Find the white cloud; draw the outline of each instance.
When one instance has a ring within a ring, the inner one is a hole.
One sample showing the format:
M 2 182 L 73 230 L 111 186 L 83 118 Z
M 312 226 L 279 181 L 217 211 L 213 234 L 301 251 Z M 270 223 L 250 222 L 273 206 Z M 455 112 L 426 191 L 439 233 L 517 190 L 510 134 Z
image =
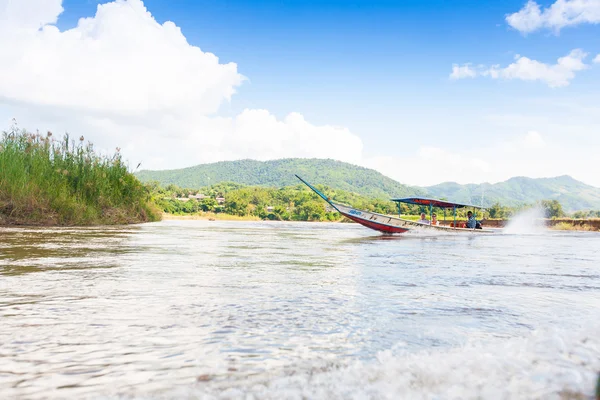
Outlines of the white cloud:
M 315 126 L 306 121 L 300 113 L 290 113 L 283 121 L 279 121 L 266 110 L 246 110 L 235 118 L 233 125 L 227 140 L 236 154 L 243 154 L 247 157 L 263 160 L 281 157 L 311 157 L 324 158 L 328 157 L 350 161 L 359 162 L 362 156 L 362 141 L 345 128 L 330 126 Z M 257 142 L 256 138 L 263 139 Z
M 11 0 L 0 0 L 0 29 L 5 28 L 5 29 L 16 30 L 34 31 L 45 25 L 56 23 L 58 16 L 63 12 L 62 4 L 62 0 L 52 0 L 32 2 L 27 0 L 21 0 L 17 1 Z
M 450 150 L 432 146 L 421 146 L 414 156 L 398 157 L 372 157 L 365 159 L 365 165 L 378 170 L 390 177 L 404 183 L 415 185 L 426 186 L 448 181 L 462 184 L 487 182 L 494 183 L 506 180 L 514 176 L 549 177 L 570 174 L 577 179 L 582 179 L 587 183 L 600 186 L 600 182 L 589 167 L 590 159 L 586 156 L 582 156 L 582 148 L 575 152 L 569 142 L 563 143 L 557 140 L 545 141 L 542 134 L 536 131 L 530 131 L 523 134 L 502 139 L 490 140 L 485 145 L 473 146 L 468 144 L 460 149 Z M 592 154 L 596 151 L 600 151 L 600 141 L 588 146 L 586 154 Z
M 470 64 L 465 64 L 462 66 L 456 65 L 458 64 L 453 64 L 452 72 L 451 73 L 449 78 L 454 79 L 473 78 L 477 76 L 477 72 L 476 70 L 472 68 Z
M 581 24 L 585 23 L 596 24 L 600 23 L 600 0 L 557 0 L 550 6 L 542 10 L 539 4 L 532 0 L 529 0 L 521 10 L 506 17 L 506 20 L 509 25 L 523 33 L 528 33 L 545 28 L 553 30 L 557 32 L 562 28 Z
M 63 9 L 61 0 L 0 0 L 0 75 L 12 79 L 0 79 L 0 102 L 8 104 L 23 126 L 45 129 L 82 133 L 102 148 L 122 147 L 124 154 L 134 162 L 143 159 L 145 168 L 162 168 L 187 166 L 204 162 L 249 157 L 259 159 L 286 157 L 331 157 L 349 161 L 358 159 L 362 150 L 362 141 L 346 129 L 329 126 L 313 126 L 298 113 L 291 113 L 281 122 L 265 110 L 247 110 L 232 119 L 215 116 L 222 103 L 229 101 L 244 79 L 234 63 L 221 64 L 216 56 L 189 44 L 179 28 L 172 22 L 158 23 L 147 10 L 141 0 L 118 0 L 98 6 L 95 17 L 80 19 L 76 27 L 62 32 L 54 25 Z
M 599 54 L 594 58 L 593 62 L 596 63 L 600 63 L 600 54 Z
M 61 33 L 54 25 L 46 24 L 38 31 L 39 22 L 55 21 L 62 10 L 59 2 L 39 16 L 23 14 L 18 10 L 12 12 L 13 4 L 18 3 L 24 8 L 35 9 L 47 7 L 44 0 L 22 0 L 18 2 L 3 0 L 8 6 L 0 7 L 0 18 L 20 25 L 22 29 L 16 32 L 9 28 L 0 28 L 0 75 L 12 78 L 0 80 L 0 94 L 5 98 L 14 101 L 130 116 L 139 116 L 151 112 L 182 114 L 194 112 L 204 114 L 216 112 L 222 101 L 229 99 L 243 79 L 234 63 L 220 64 L 217 57 L 188 44 L 180 29 L 170 22 L 159 25 L 146 10 L 141 0 L 121 0 L 98 6 L 95 18 L 81 19 L 76 28 Z
M 556 64 L 552 65 L 545 64 L 522 56 L 517 56 L 515 62 L 503 69 L 497 70 L 493 68 L 490 70 L 498 73 L 500 78 L 509 79 L 532 80 L 543 81 L 551 87 L 567 86 L 571 80 L 575 77 L 575 72 L 580 71 L 588 67 L 583 61 L 587 54 L 579 49 L 574 49 L 569 55 L 559 58 Z
M 540 133 L 536 131 L 529 131 L 524 137 L 521 142 L 522 146 L 527 149 L 539 149 L 545 147 L 545 142 L 542 137 Z
M 580 156 L 582 147 L 592 155 L 600 151 L 600 144 L 560 146 L 546 133 L 556 125 L 544 116 L 534 123 L 527 121 L 506 129 L 506 132 L 524 132 L 521 136 L 491 142 L 489 146 L 451 150 L 436 141 L 435 147 L 425 142 L 413 148 L 405 146 L 408 156 L 381 156 L 397 150 L 389 146 L 379 147 L 375 156 L 365 157 L 362 140 L 346 128 L 312 124 L 301 115 L 292 112 L 281 120 L 265 109 L 248 109 L 233 117 L 218 116 L 220 105 L 229 101 L 244 79 L 234 63 L 224 64 L 215 56 L 189 44 L 179 29 L 171 22 L 157 23 L 139 0 L 119 0 L 99 6 L 95 17 L 81 20 L 75 28 L 62 32 L 53 25 L 62 11 L 61 0 L 0 0 L 0 117 L 6 127 L 13 115 L 28 129 L 48 129 L 58 133 L 69 131 L 76 137 L 82 134 L 103 150 L 120 146 L 133 167 L 141 160 L 144 168 L 168 168 L 185 167 L 201 163 L 246 158 L 265 160 L 286 157 L 327 157 L 375 168 L 402 182 L 427 185 L 449 180 L 463 183 L 502 180 L 514 175 L 544 176 L 568 173 L 589 178 L 589 183 L 597 182 L 597 174 L 589 168 L 589 159 Z M 512 68 L 455 67 L 453 79 L 487 75 L 499 79 L 538 79 L 550 83 L 568 82 L 573 77 L 568 74 L 584 68 L 582 53 L 575 52 L 551 66 L 528 64 L 519 57 Z M 597 108 L 577 126 L 565 128 L 560 134 L 578 139 L 574 143 L 595 140 Z M 411 137 L 424 137 L 417 128 Z M 465 126 L 461 125 L 447 128 L 459 130 Z M 502 117 L 495 124 L 508 120 Z M 485 126 L 493 129 L 494 122 Z
M 472 149 L 467 149 L 463 152 L 451 151 L 433 146 L 424 145 L 418 148 L 415 155 L 406 157 L 378 156 L 365 159 L 364 164 L 368 167 L 375 169 L 392 178 L 404 183 L 420 186 L 427 186 L 446 181 L 457 181 L 461 183 L 483 182 L 490 179 L 491 166 L 489 161 L 484 160 L 476 153 L 472 154 Z
M 515 58 L 515 62 L 503 68 L 499 66 L 485 67 L 481 67 L 476 70 L 470 69 L 470 77 L 477 76 L 482 76 L 489 77 L 493 79 L 503 79 L 510 80 L 515 79 L 529 81 L 540 81 L 545 83 L 550 87 L 559 87 L 568 86 L 571 80 L 575 78 L 575 73 L 582 70 L 586 69 L 590 66 L 583 61 L 588 55 L 580 49 L 576 49 L 571 51 L 568 55 L 558 59 L 556 64 L 546 64 L 518 54 Z M 453 70 L 450 77 L 456 79 L 463 78 L 466 76 L 459 76 L 454 72 L 463 68 L 469 68 L 467 63 L 464 67 L 453 66 Z

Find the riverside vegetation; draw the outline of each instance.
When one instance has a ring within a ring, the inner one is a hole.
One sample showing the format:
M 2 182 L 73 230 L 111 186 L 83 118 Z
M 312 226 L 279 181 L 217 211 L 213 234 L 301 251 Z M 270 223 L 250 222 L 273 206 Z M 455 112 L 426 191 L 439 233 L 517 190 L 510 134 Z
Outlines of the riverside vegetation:
M 113 156 L 99 156 L 91 144 L 84 144 L 84 137 L 75 142 L 67 136 L 56 140 L 50 132 L 44 135 L 30 133 L 18 129 L 16 124 L 8 131 L 3 133 L 0 143 L 0 224 L 65 225 L 120 224 L 160 220 L 161 213 L 186 216 L 201 215 L 222 219 L 237 219 L 299 221 L 342 221 L 343 217 L 301 184 L 280 187 L 250 186 L 237 183 L 224 182 L 196 189 L 181 188 L 173 184 L 162 186 L 157 182 L 142 183 L 128 170 L 121 157 L 119 148 Z M 400 214 L 407 219 L 417 219 L 420 212 L 429 212 L 425 208 L 404 204 L 400 206 L 386 198 L 365 195 L 317 184 L 319 189 L 336 201 L 353 207 L 383 214 Z M 494 219 L 508 219 L 517 212 L 531 206 L 507 207 L 496 203 L 490 207 L 484 217 Z M 565 216 L 561 203 L 556 200 L 546 200 L 537 203 L 545 209 L 546 218 L 560 218 Z M 598 210 L 574 213 L 573 218 L 590 218 L 600 216 Z M 465 218 L 466 209 L 458 210 L 458 218 Z M 437 216 L 442 219 L 442 211 Z M 450 211 L 447 218 L 452 218 Z
M 166 213 L 177 215 L 196 214 L 200 213 L 223 214 L 238 217 L 251 217 L 267 220 L 298 221 L 339 221 L 342 216 L 320 199 L 315 198 L 314 194 L 303 185 L 288 186 L 280 188 L 249 186 L 228 182 L 221 183 L 197 190 L 186 189 L 171 185 L 162 188 L 156 181 L 148 184 L 151 189 L 156 204 Z M 394 212 L 395 207 L 392 202 L 369 198 L 353 193 L 319 186 L 325 193 L 336 200 L 374 211 L 384 213 Z M 197 193 L 207 196 L 199 200 L 188 197 Z M 222 204 L 218 202 L 217 198 L 223 198 Z
M 3 132 L 0 142 L 0 224 L 59 225 L 81 225 L 134 223 L 160 220 L 160 212 L 152 202 L 150 192 L 128 169 L 122 160 L 119 148 L 113 156 L 104 156 L 97 154 L 91 143 L 85 144 L 83 136 L 76 142 L 66 135 L 61 139 L 55 139 L 50 131 L 45 136 L 18 129 L 16 122 L 9 131 Z
M 180 187 L 199 188 L 227 181 L 239 183 L 247 186 L 280 187 L 297 185 L 298 181 L 293 175 L 297 174 L 313 184 L 322 183 L 334 188 L 356 193 L 371 198 L 382 198 L 422 196 L 436 198 L 445 197 L 459 203 L 475 204 L 490 207 L 496 203 L 511 207 L 519 207 L 523 204 L 552 199 L 559 201 L 566 212 L 574 212 L 578 210 L 600 210 L 600 189 L 576 180 L 569 176 L 562 176 L 551 178 L 536 178 L 514 177 L 499 183 L 468 184 L 464 185 L 448 182 L 426 187 L 417 187 L 404 185 L 374 170 L 330 159 L 282 159 L 268 161 L 244 160 L 220 162 L 173 170 L 152 171 L 144 170 L 135 173 L 142 182 L 158 181 L 163 187 L 172 184 Z M 397 173 L 418 177 L 421 171 L 404 168 Z
M 247 186 L 237 183 L 225 182 L 197 189 L 181 188 L 173 184 L 163 187 L 157 182 L 149 182 L 148 185 L 158 206 L 166 213 L 176 215 L 187 215 L 202 214 L 216 218 L 223 214 L 238 218 L 291 221 L 342 221 L 342 216 L 330 207 L 302 184 L 277 188 L 257 186 Z M 384 214 L 398 214 L 397 204 L 389 200 L 364 196 L 358 194 L 321 185 L 315 186 L 336 202 L 344 203 L 356 208 Z M 509 219 L 516 213 L 532 206 L 508 207 L 495 204 L 485 212 L 484 218 L 504 220 Z M 567 217 L 558 200 L 545 200 L 535 204 L 543 209 L 545 218 L 555 219 Z M 415 205 L 400 204 L 400 213 L 404 218 L 417 219 L 421 212 L 429 213 L 428 208 Z M 456 216 L 461 219 L 466 218 L 467 209 L 459 209 Z M 597 212 L 587 212 L 585 217 L 594 217 Z M 443 219 L 443 211 L 437 210 L 438 218 Z M 447 218 L 452 219 L 452 211 L 447 211 Z M 221 198 L 221 203 L 216 199 Z

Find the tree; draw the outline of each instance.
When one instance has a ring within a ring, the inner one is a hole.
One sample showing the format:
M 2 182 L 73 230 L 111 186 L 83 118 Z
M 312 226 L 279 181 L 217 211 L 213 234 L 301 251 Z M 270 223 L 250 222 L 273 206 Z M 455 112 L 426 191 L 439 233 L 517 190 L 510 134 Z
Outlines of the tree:
M 495 219 L 504 219 L 509 217 L 513 214 L 514 210 L 510 208 L 500 205 L 501 204 L 497 202 L 487 209 L 489 217 Z
M 207 212 L 214 211 L 216 206 L 218 205 L 217 201 L 214 198 L 210 197 L 205 197 L 207 198 L 202 199 L 200 203 L 200 208 L 202 211 Z
M 577 211 L 573 213 L 573 218 L 576 219 L 584 219 L 588 217 L 589 213 L 588 211 Z
M 565 216 L 562 206 L 559 201 L 554 199 L 555 200 L 543 200 L 539 203 L 544 210 L 545 218 L 559 218 Z

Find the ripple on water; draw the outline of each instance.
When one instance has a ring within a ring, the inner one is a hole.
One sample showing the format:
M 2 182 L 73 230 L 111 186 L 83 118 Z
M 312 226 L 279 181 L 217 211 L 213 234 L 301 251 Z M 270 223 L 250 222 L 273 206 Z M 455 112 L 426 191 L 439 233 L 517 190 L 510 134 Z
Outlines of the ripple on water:
M 600 277 L 598 273 L 600 234 L 495 235 L 491 237 L 434 236 L 384 237 L 352 224 L 264 223 L 177 221 L 122 228 L 0 229 L 0 398 L 72 398 L 126 396 L 137 398 L 248 398 L 409 398 L 453 397 L 458 398 L 557 398 L 562 389 L 592 395 L 594 371 L 598 369 L 600 330 L 587 324 L 599 319 Z

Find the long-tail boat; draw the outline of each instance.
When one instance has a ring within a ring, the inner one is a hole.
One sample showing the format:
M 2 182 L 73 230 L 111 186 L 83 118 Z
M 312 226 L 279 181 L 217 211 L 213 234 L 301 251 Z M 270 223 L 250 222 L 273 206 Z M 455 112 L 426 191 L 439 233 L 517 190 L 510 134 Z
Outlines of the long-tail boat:
M 456 210 L 467 207 L 476 210 L 483 208 L 476 205 L 457 203 L 441 200 L 420 197 L 398 198 L 390 199 L 398 204 L 399 215 L 400 213 L 400 203 L 414 204 L 428 207 L 430 212 L 430 217 L 433 213 L 433 208 L 440 208 L 444 210 L 453 209 L 453 221 L 447 226 L 430 224 L 430 222 L 424 223 L 393 216 L 381 214 L 363 210 L 358 210 L 349 206 L 334 202 L 328 197 L 320 191 L 297 175 L 295 176 L 343 216 L 368 228 L 388 234 L 403 233 L 414 230 L 435 230 L 449 232 L 460 232 L 478 234 L 487 234 L 495 232 L 495 230 L 487 229 L 483 229 L 479 226 L 475 228 L 468 228 L 463 224 L 456 221 Z

